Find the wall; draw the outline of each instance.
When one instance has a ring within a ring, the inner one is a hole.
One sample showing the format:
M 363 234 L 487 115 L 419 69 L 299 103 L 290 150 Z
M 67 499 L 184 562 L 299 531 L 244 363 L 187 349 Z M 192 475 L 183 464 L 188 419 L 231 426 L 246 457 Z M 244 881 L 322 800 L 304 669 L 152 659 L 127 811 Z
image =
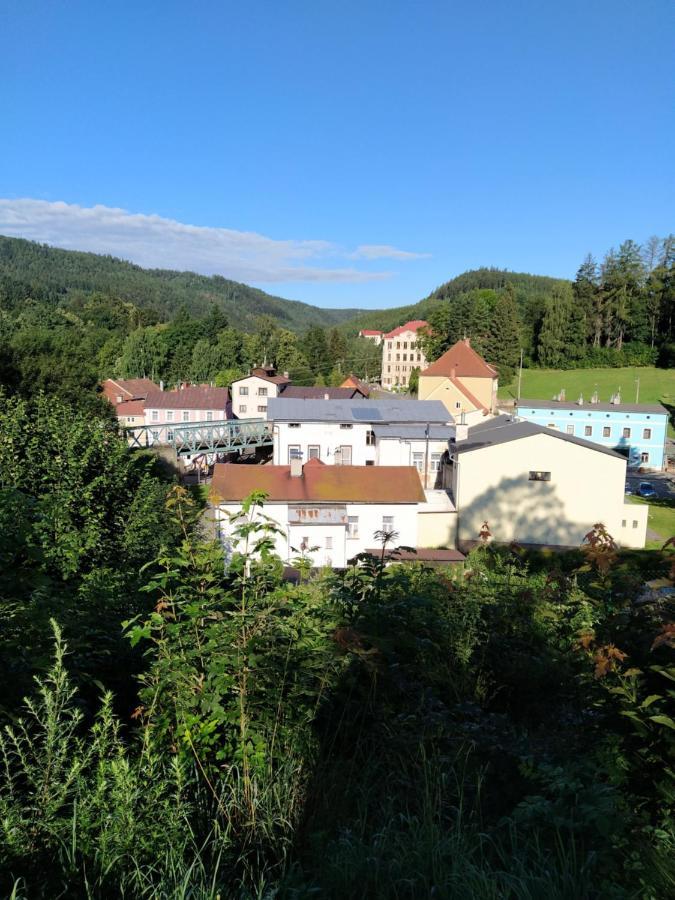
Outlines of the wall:
M 307 555 L 312 559 L 313 565 L 318 567 L 330 564 L 335 567 L 344 567 L 353 556 L 368 549 L 376 548 L 378 544 L 374 536 L 375 532 L 383 529 L 383 516 L 393 516 L 393 529 L 398 535 L 394 544 L 417 546 L 417 511 L 419 504 L 331 504 L 346 507 L 347 515 L 358 517 L 358 537 L 347 538 L 347 527 L 338 525 L 288 525 L 289 509 L 286 503 L 267 503 L 261 513 L 278 523 L 282 533 L 275 537 L 276 552 L 286 563 L 299 554 L 298 549 L 304 537 L 308 538 L 309 547 L 319 547 Z M 242 504 L 228 503 L 216 508 L 216 518 L 221 536 L 226 540 L 231 531 L 228 515 L 237 512 Z M 332 538 L 332 549 L 326 549 L 326 538 Z
M 624 518 L 624 491 L 626 464 L 624 460 L 550 436 L 545 433 L 465 453 L 460 453 L 455 498 L 459 514 L 459 543 L 476 540 L 483 522 L 487 520 L 494 539 L 501 542 L 518 541 L 525 543 L 578 546 L 595 523 L 602 522 L 617 541 L 626 534 L 621 525 Z M 633 545 L 644 546 L 646 524 L 640 521 L 639 527 L 632 533 Z M 529 481 L 529 471 L 551 471 L 551 481 Z
M 424 487 L 434 488 L 439 477 L 440 463 L 444 453 L 448 448 L 448 442 L 441 440 L 429 440 L 427 453 L 426 439 L 414 440 L 406 440 L 398 438 L 381 438 L 377 440 L 376 452 L 376 466 L 415 466 L 420 474 Z M 424 478 L 424 468 L 425 458 L 427 463 L 427 479 Z M 438 465 L 433 465 L 436 461 L 432 456 L 438 457 Z
M 517 414 L 520 418 L 548 427 L 551 422 L 563 433 L 567 433 L 567 427 L 573 427 L 575 435 L 590 441 L 612 449 L 617 448 L 629 453 L 629 465 L 661 470 L 665 465 L 665 444 L 667 429 L 667 415 L 645 412 L 606 411 L 595 409 L 591 403 L 571 410 L 553 406 L 546 409 L 532 409 L 522 405 L 517 408 Z M 631 428 L 631 436 L 628 440 L 622 436 L 623 428 Z M 651 439 L 643 438 L 645 428 L 651 429 Z M 607 426 L 612 431 L 608 437 L 603 436 L 603 430 Z M 647 453 L 649 457 L 647 462 L 641 462 L 641 453 Z M 586 426 L 592 427 L 592 435 L 586 435 L 585 431 Z
M 164 425 L 171 426 L 207 421 L 210 413 L 213 422 L 227 421 L 227 412 L 222 409 L 189 409 L 175 408 L 173 410 L 145 408 L 145 424 L 151 427 Z
M 276 398 L 278 394 L 278 385 L 257 376 L 249 376 L 232 383 L 231 389 L 233 414 L 242 419 L 259 418 L 267 418 L 267 402 L 269 398 Z M 241 395 L 241 387 L 249 390 L 247 395 Z M 265 406 L 264 410 L 259 410 L 258 406 Z M 262 389 L 266 394 L 259 394 Z M 246 409 L 242 409 L 244 405 Z
M 418 399 L 423 400 L 440 400 L 456 420 L 463 413 L 468 424 L 476 424 L 484 419 L 484 412 L 479 409 L 447 378 L 443 376 L 421 376 L 419 380 Z M 487 409 L 491 409 L 492 385 L 492 379 L 467 379 L 461 378 L 462 383 L 471 381 L 476 382 L 484 382 L 480 387 L 481 394 L 476 393 L 472 388 L 467 387 L 478 399 L 482 399 Z
M 289 423 L 274 423 L 274 464 L 286 465 L 289 463 L 289 446 L 300 446 L 303 462 L 310 458 L 308 449 L 310 446 L 319 447 L 319 459 L 326 464 L 335 464 L 335 449 L 342 445 L 349 445 L 352 449 L 351 465 L 364 465 L 369 462 L 375 463 L 376 447 L 367 444 L 367 433 L 372 429 L 369 423 L 344 423 L 353 427 L 341 428 L 339 422 L 303 422 L 292 428 Z
M 382 365 L 381 382 L 383 386 L 388 388 L 396 385 L 407 386 L 412 368 L 418 368 L 422 369 L 427 365 L 427 361 L 419 346 L 417 339 L 417 333 L 412 331 L 406 331 L 392 338 L 387 338 L 382 341 Z M 411 351 L 411 344 L 416 345 Z M 406 360 L 402 359 L 405 354 Z

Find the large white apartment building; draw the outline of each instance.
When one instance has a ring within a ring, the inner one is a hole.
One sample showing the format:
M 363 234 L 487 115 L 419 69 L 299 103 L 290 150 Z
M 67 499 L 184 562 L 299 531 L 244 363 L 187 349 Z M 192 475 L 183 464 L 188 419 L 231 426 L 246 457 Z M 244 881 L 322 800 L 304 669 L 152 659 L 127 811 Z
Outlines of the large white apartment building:
M 413 466 L 420 474 L 425 487 L 433 488 L 437 482 L 443 455 L 454 432 L 453 421 L 440 401 L 419 401 L 406 399 L 364 400 L 295 400 L 282 397 L 268 401 L 268 420 L 273 424 L 274 442 L 274 461 L 276 465 L 288 464 L 295 458 L 305 461 L 317 459 L 330 465 L 353 466 Z
M 381 339 L 382 349 L 382 362 L 381 383 L 384 388 L 390 389 L 398 387 L 408 387 L 410 376 L 414 368 L 422 369 L 426 367 L 427 361 L 419 345 L 418 332 L 422 329 L 428 327 L 428 322 L 421 320 L 412 320 L 385 334 Z

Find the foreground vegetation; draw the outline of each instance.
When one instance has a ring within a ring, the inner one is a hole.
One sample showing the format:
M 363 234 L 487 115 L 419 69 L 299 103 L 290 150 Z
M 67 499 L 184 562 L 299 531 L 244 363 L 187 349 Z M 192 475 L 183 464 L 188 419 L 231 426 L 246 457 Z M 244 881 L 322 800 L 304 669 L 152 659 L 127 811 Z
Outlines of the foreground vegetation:
M 675 625 L 667 597 L 640 598 L 645 580 L 673 575 L 674 551 L 618 553 L 600 529 L 591 534 L 584 550 L 559 556 L 480 546 L 462 567 L 444 570 L 396 562 L 395 537 L 382 535 L 383 551 L 343 573 L 308 573 L 300 558 L 301 584 L 287 585 L 272 547 L 262 494 L 249 497 L 236 524 L 248 550 L 225 566 L 221 547 L 201 534 L 199 508 L 185 490 L 162 481 L 143 459 L 131 455 L 111 426 L 50 399 L 0 401 L 0 515 L 6 527 L 0 569 L 0 664 L 4 685 L 0 749 L 0 892 L 17 897 L 287 897 L 661 898 L 675 891 Z M 61 423 L 70 420 L 72 437 L 63 440 Z

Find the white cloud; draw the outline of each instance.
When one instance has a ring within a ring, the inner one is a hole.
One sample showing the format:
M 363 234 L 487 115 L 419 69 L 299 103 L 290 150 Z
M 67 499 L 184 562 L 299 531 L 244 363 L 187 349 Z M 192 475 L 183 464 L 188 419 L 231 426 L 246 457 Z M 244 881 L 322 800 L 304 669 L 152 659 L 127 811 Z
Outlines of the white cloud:
M 372 260 L 380 258 L 405 259 L 419 256 L 379 245 L 364 245 L 351 254 L 329 242 L 320 240 L 277 240 L 255 233 L 222 228 L 190 225 L 155 215 L 139 214 L 100 205 L 88 208 L 66 203 L 29 199 L 0 199 L 0 234 L 25 238 L 59 247 L 113 255 L 146 267 L 192 270 L 204 274 L 217 274 L 243 282 L 296 282 L 303 281 L 356 282 L 376 280 L 391 277 L 389 272 L 362 271 L 353 267 L 324 267 L 321 263 L 335 258 Z
M 348 255 L 350 259 L 365 259 L 369 260 L 384 259 L 409 260 L 416 259 L 429 258 L 431 254 L 406 251 L 397 248 L 390 245 L 371 245 L 359 245 L 354 252 Z

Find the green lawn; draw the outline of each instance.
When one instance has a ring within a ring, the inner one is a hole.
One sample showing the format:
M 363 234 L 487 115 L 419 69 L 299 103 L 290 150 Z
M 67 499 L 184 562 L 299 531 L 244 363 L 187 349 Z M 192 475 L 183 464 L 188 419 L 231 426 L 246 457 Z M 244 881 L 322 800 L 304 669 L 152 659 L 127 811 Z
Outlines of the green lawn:
M 636 379 L 639 378 L 639 402 L 644 403 L 660 402 L 669 407 L 675 407 L 675 371 L 650 367 L 634 368 L 600 368 L 565 370 L 543 369 L 524 369 L 522 376 L 521 398 L 550 399 L 564 387 L 567 400 L 575 401 L 581 393 L 587 402 L 597 388 L 600 401 L 608 402 L 612 394 L 620 389 L 623 402 L 634 403 L 636 399 Z M 500 385 L 499 398 L 512 399 L 517 397 L 517 376 L 511 384 Z M 670 437 L 675 437 L 675 431 L 671 423 L 669 430 Z
M 632 503 L 649 505 L 648 527 L 660 536 L 660 540 L 647 538 L 646 549 L 659 549 L 667 539 L 675 535 L 675 501 L 662 499 L 649 501 L 637 496 L 632 495 L 626 498 Z

